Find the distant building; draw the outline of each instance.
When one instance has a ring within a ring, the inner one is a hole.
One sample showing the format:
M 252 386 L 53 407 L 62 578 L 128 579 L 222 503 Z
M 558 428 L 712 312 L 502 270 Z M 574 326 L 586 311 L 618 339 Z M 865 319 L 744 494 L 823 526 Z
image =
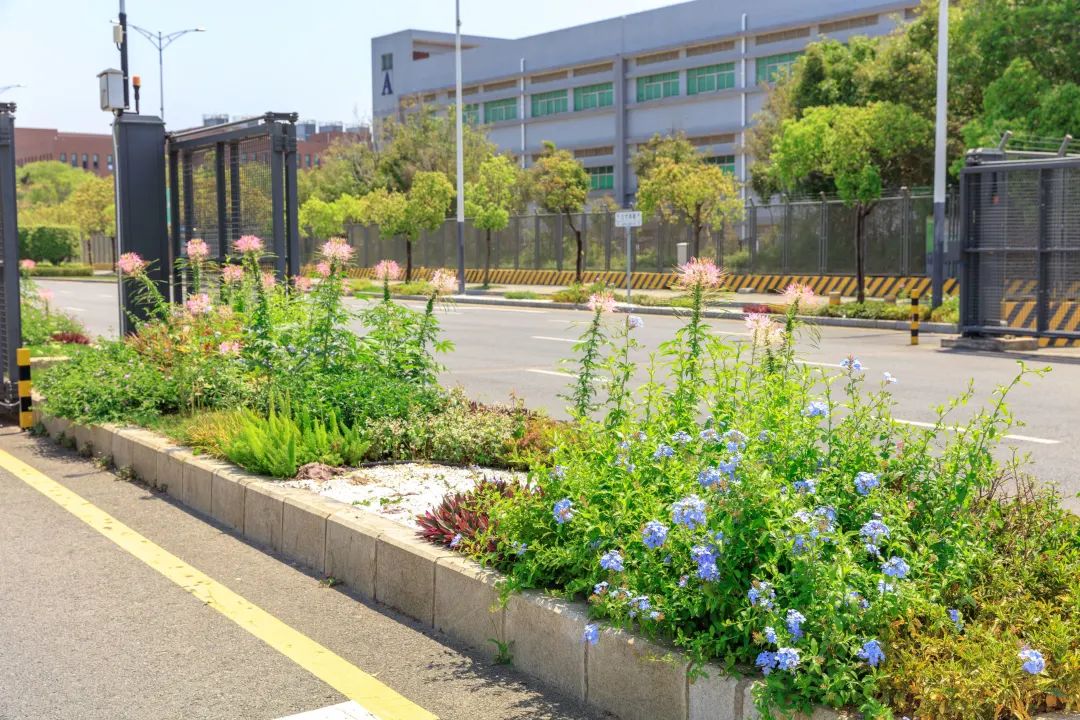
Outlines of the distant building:
M 229 114 L 204 114 L 202 120 L 203 120 L 202 125 L 205 127 L 225 124 L 229 122 Z
M 745 179 L 751 158 L 744 155 L 745 133 L 776 77 L 790 67 L 810 42 L 827 37 L 845 41 L 853 35 L 881 36 L 916 14 L 919 0 L 765 0 L 734 2 L 722 0 L 693 1 L 518 39 L 462 36 L 463 110 L 466 121 L 487 125 L 490 139 L 526 166 L 540 153 L 546 139 L 572 151 L 586 166 L 594 192 L 612 193 L 618 202 L 630 202 L 638 186 L 629 164 L 637 146 L 654 135 L 682 131 L 714 163 Z M 444 109 L 454 102 L 454 35 L 410 29 L 371 39 L 374 122 L 405 115 L 423 103 Z
M 20 166 L 36 161 L 57 161 L 90 171 L 102 177 L 110 176 L 114 170 L 113 139 L 110 134 L 99 134 L 62 132 L 56 129 L 17 127 L 15 129 L 15 143 L 16 165 Z
M 322 157 L 332 144 L 339 142 L 371 144 L 371 132 L 369 126 L 357 126 L 355 131 L 347 131 L 340 130 L 324 131 L 324 126 L 320 126 L 319 131 L 301 140 L 298 132 L 297 151 L 298 167 L 303 169 L 321 166 Z
M 299 121 L 296 125 L 297 131 L 297 140 L 306 140 L 309 136 L 314 135 L 317 131 L 317 123 L 313 120 L 308 119 Z

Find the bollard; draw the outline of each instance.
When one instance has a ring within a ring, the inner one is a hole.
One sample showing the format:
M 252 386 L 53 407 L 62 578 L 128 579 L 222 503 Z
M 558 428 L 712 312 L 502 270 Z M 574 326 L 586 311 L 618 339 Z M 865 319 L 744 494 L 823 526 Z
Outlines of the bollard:
M 31 368 L 30 363 L 30 352 L 28 348 L 17 348 L 18 379 L 18 392 L 20 405 L 19 410 L 19 425 L 21 429 L 29 429 L 33 426 Z
M 920 321 L 919 308 L 919 295 L 917 291 L 913 291 L 911 295 L 911 310 L 910 333 L 911 337 L 910 344 L 914 346 L 919 344 L 919 325 Z
M 831 291 L 828 295 L 828 305 L 841 305 L 841 293 L 838 291 Z

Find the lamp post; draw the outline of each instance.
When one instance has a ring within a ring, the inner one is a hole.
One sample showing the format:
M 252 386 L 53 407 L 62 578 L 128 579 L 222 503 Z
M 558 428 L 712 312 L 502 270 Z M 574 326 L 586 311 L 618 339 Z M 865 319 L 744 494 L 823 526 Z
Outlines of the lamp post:
M 463 127 L 462 88 L 460 0 L 455 0 L 456 35 L 455 40 L 456 107 L 456 149 L 457 241 L 458 288 L 460 295 L 465 293 L 464 205 L 463 160 Z
M 0 95 L 8 90 L 22 88 L 27 86 L 20 84 L 11 84 L 13 85 L 0 86 Z
M 937 308 L 943 301 L 944 271 L 944 251 L 946 228 L 945 200 L 947 132 L 948 38 L 949 3 L 945 0 L 940 0 L 939 5 L 938 32 L 935 143 L 934 181 L 933 201 L 934 231 L 932 262 L 932 288 L 931 308 Z
M 131 24 L 127 27 L 135 30 L 147 38 L 158 51 L 159 59 L 159 83 L 160 113 L 161 119 L 164 120 L 163 57 L 163 50 L 177 39 L 189 33 L 206 31 L 203 27 L 199 27 L 177 31 L 165 34 L 160 31 L 154 32 Z

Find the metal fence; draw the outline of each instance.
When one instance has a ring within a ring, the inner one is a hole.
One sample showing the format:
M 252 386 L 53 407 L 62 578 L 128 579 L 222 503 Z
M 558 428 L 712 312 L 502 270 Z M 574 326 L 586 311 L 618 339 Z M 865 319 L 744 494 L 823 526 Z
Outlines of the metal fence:
M 19 373 L 17 361 L 17 351 L 21 343 L 21 318 L 18 257 L 14 132 L 14 116 L 16 105 L 8 103 L 0 103 L 0 250 L 0 338 L 0 359 L 3 363 L 4 380 L 1 400 L 8 403 L 16 398 Z
M 964 333 L 1035 335 L 1043 339 L 1080 340 L 1080 157 L 1052 157 L 1020 160 L 988 159 L 982 154 L 972 152 L 961 175 L 961 323 Z
M 230 251 L 232 242 L 244 235 L 255 235 L 272 240 L 268 250 L 274 252 L 278 275 L 294 275 L 299 271 L 300 259 L 297 222 L 295 114 L 268 113 L 258 117 L 226 124 L 172 133 L 168 135 L 170 227 L 174 257 L 182 257 L 187 240 L 200 237 L 209 245 L 212 257 L 223 260 Z
M 743 221 L 717 229 L 703 230 L 700 255 L 717 260 L 733 273 L 776 274 L 853 274 L 855 270 L 855 210 L 832 198 L 767 204 L 747 203 Z M 919 276 L 928 274 L 933 212 L 931 195 L 906 193 L 880 200 L 868 218 L 866 273 L 876 275 Z M 491 234 L 491 268 L 573 270 L 576 236 L 564 216 L 536 214 L 511 217 L 508 228 Z M 650 220 L 634 231 L 631 264 L 635 272 L 668 272 L 678 262 L 678 243 L 693 247 L 692 230 L 687 226 Z M 614 214 L 605 212 L 574 215 L 574 226 L 583 230 L 587 271 L 620 271 L 626 269 L 626 246 L 623 232 L 614 227 Z M 383 258 L 404 262 L 406 245 L 402 239 L 382 237 L 374 226 L 351 226 L 347 232 L 361 266 L 371 266 Z M 415 266 L 440 267 L 456 265 L 456 222 L 449 218 L 439 230 L 423 233 L 412 249 Z M 486 233 L 465 222 L 466 267 L 484 267 Z M 300 251 L 305 263 L 312 259 L 319 239 L 305 237 Z

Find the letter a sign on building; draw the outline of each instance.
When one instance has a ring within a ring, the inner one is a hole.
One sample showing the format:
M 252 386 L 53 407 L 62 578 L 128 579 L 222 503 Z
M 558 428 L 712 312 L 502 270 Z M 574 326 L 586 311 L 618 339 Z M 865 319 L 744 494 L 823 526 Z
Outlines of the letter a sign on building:
M 389 71 L 384 74 L 384 81 L 382 89 L 381 95 L 392 95 L 393 93 Z

